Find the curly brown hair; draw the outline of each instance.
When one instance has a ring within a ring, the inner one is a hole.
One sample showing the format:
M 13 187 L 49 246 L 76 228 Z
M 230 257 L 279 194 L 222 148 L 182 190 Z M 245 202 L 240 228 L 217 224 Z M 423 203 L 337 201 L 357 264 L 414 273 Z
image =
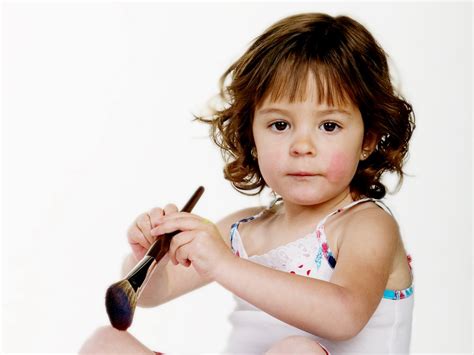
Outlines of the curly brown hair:
M 255 146 L 252 130 L 252 125 L 255 109 L 270 95 L 271 101 L 276 101 L 285 96 L 292 102 L 303 98 L 309 71 L 313 73 L 318 90 L 318 100 L 330 106 L 352 104 L 359 108 L 364 124 L 365 137 L 375 138 L 377 143 L 375 149 L 367 159 L 360 161 L 350 185 L 351 193 L 354 199 L 365 197 L 383 198 L 387 191 L 380 179 L 385 171 L 396 172 L 398 177 L 397 191 L 403 182 L 404 173 L 402 169 L 408 152 L 408 143 L 415 127 L 415 119 L 412 107 L 392 86 L 387 60 L 387 55 L 367 29 L 358 22 L 347 16 L 334 17 L 320 13 L 304 13 L 290 16 L 278 21 L 255 39 L 247 51 L 225 71 L 220 80 L 220 98 L 225 104 L 221 110 L 211 107 L 213 113 L 209 118 L 194 115 L 196 120 L 210 124 L 210 136 L 219 147 L 225 162 L 224 175 L 238 192 L 249 195 L 259 194 L 266 185 L 252 152 Z M 229 74 L 231 80 L 226 84 Z

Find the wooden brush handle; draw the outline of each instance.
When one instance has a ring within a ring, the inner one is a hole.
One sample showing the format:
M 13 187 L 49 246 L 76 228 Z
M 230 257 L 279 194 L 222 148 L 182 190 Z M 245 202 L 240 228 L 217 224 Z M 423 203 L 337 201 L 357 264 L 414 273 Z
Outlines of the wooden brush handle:
M 159 236 L 149 249 L 146 256 L 150 256 L 154 258 L 158 263 L 162 258 L 169 250 L 170 244 L 172 237 L 181 232 L 178 230 L 171 233 L 167 233 L 161 236 Z M 181 210 L 181 212 L 191 212 L 194 207 L 200 198 L 204 191 L 204 187 L 200 186 Z

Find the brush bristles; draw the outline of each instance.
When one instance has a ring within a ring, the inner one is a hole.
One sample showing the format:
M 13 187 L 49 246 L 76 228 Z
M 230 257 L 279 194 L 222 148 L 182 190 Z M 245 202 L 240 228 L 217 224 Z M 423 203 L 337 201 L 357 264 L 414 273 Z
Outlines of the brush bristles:
M 132 323 L 134 312 L 137 302 L 137 295 L 128 280 L 122 280 L 110 286 L 107 290 L 105 303 L 108 316 L 113 327 L 119 330 L 126 330 Z

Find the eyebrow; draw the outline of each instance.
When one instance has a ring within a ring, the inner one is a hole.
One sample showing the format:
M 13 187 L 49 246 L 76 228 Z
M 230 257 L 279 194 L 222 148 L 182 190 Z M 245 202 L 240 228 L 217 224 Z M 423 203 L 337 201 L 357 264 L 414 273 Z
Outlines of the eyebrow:
M 343 109 L 339 109 L 333 108 L 335 109 L 330 109 L 316 110 L 313 112 L 320 114 L 325 115 L 333 113 L 342 113 L 350 116 L 352 114 L 348 111 Z M 291 112 L 289 111 L 284 109 L 276 108 L 265 108 L 267 109 L 263 109 L 257 110 L 256 114 L 257 113 L 260 114 L 275 113 L 279 113 L 288 114 Z

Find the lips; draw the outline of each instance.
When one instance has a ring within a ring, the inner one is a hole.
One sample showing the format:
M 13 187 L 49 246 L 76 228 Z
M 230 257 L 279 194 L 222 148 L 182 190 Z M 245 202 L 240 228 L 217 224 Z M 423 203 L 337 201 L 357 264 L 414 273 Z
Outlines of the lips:
M 294 176 L 316 176 L 317 174 L 309 172 L 302 171 L 300 172 L 292 172 L 287 175 Z

